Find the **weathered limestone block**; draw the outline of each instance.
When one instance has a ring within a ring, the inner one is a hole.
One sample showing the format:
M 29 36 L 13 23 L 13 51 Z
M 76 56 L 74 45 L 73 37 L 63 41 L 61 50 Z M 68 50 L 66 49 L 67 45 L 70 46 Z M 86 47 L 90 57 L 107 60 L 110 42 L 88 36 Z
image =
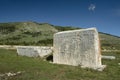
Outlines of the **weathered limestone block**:
M 40 57 L 43 57 L 52 53 L 53 52 L 52 47 L 37 47 L 37 51 L 38 51 Z
M 18 55 L 32 57 L 43 57 L 52 53 L 52 47 L 44 47 L 40 46 L 42 47 L 36 46 L 16 46 Z
M 39 55 L 37 51 L 33 49 L 35 49 L 35 47 L 29 46 L 17 46 L 17 51 L 18 55 L 31 57 L 38 57 Z
M 53 62 L 59 64 L 64 64 L 77 66 L 80 65 L 83 67 L 86 67 L 96 69 L 101 68 L 103 67 L 101 63 L 101 54 L 99 38 L 97 30 L 94 28 L 90 28 L 88 29 L 84 29 L 68 31 L 59 32 L 54 35 L 54 49 L 53 58 Z

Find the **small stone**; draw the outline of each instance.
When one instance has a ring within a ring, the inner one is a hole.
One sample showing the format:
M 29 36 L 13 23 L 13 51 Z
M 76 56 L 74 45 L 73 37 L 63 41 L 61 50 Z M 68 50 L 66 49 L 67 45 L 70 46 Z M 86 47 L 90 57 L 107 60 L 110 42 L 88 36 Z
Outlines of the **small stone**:
M 120 63 L 117 64 L 120 65 Z
M 102 55 L 102 59 L 112 59 L 110 60 L 115 59 L 116 59 L 115 56 L 106 56 Z

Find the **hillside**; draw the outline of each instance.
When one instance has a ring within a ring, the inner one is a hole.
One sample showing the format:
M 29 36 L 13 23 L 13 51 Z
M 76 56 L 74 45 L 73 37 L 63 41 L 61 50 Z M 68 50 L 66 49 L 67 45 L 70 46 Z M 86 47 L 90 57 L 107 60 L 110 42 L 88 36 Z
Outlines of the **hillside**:
M 12 45 L 44 45 L 41 43 L 47 44 L 51 44 L 52 42 L 53 37 L 52 39 L 54 32 L 55 34 L 58 30 L 55 29 L 55 28 L 48 24 L 41 24 L 33 22 L 18 22 L 16 23 L 1 23 L 0 26 L 0 44 L 5 45 L 3 44 Z M 48 40 L 50 41 L 46 43 L 43 41 Z
M 109 34 L 105 33 L 100 33 L 102 32 L 99 33 L 101 42 L 102 49 L 103 49 L 106 50 L 104 49 L 109 50 L 120 50 L 120 37 Z
M 0 45 L 41 45 L 45 46 L 43 45 L 51 46 L 53 42 L 53 34 L 57 32 L 61 31 L 72 30 L 79 29 L 81 28 L 77 28 L 69 26 L 65 27 L 59 26 L 55 26 L 47 23 L 43 23 L 29 22 L 17 22 L 13 23 L 0 23 Z M 109 34 L 100 32 L 100 34 L 99 32 L 102 48 L 104 50 L 120 50 L 120 37 L 111 35 Z

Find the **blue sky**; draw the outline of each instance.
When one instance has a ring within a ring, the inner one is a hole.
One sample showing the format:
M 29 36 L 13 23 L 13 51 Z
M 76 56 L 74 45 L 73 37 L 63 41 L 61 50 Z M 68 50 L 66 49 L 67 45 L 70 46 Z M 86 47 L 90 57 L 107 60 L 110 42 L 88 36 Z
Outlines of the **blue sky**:
M 103 32 L 115 35 L 120 36 L 120 0 L 0 0 L 0 23 L 7 22 L 15 22 L 32 21 L 41 22 L 46 22 L 54 25 L 67 26 L 72 26 L 86 28 L 95 27 L 97 28 L 99 32 Z

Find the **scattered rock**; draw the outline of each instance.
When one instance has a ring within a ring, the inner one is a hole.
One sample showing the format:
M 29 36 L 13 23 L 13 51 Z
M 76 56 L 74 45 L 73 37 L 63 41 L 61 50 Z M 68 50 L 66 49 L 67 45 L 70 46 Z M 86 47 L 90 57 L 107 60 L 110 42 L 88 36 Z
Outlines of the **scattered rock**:
M 116 59 L 115 56 L 106 56 L 102 55 L 102 59 L 112 59 L 110 60 L 115 59 Z
M 120 63 L 117 64 L 120 65 Z
M 99 71 L 103 71 L 104 68 L 106 68 L 106 65 L 103 65 L 101 68 L 95 69 Z
M 15 73 L 13 72 L 9 72 L 4 74 L 0 74 L 0 78 L 5 77 L 11 77 L 19 75 L 23 73 L 25 71 L 19 71 Z

